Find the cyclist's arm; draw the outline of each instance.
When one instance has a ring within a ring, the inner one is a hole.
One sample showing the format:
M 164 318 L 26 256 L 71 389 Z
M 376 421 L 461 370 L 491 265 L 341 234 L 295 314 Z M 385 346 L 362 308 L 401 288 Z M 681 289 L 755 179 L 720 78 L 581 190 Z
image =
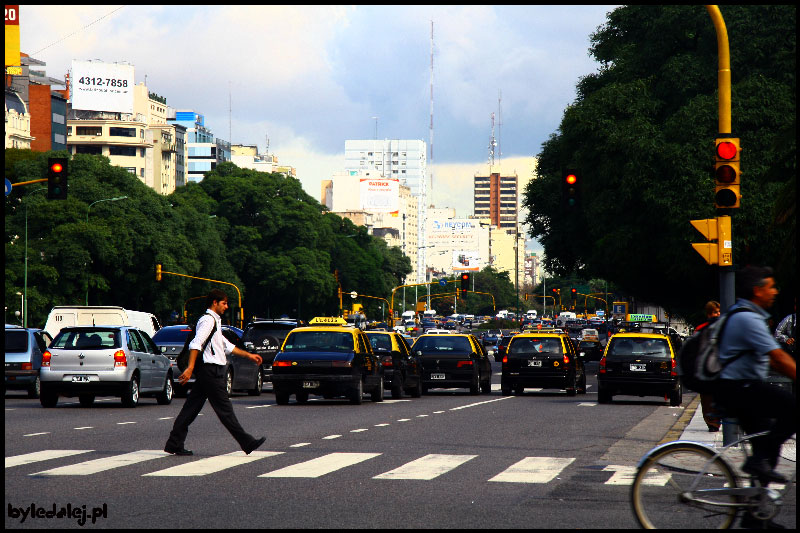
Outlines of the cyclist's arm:
M 796 362 L 788 353 L 781 349 L 775 349 L 767 353 L 770 357 L 770 366 L 778 372 L 796 381 Z

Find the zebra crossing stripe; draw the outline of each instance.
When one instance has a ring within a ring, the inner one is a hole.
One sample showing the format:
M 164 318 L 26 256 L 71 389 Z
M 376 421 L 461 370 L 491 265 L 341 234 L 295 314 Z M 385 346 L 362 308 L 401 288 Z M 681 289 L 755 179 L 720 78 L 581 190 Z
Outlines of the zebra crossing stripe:
M 88 461 L 31 474 L 32 476 L 41 475 L 47 476 L 70 475 L 89 475 L 142 462 L 169 456 L 169 454 L 161 450 L 141 450 L 139 451 L 98 459 Z
M 632 485 L 638 469 L 632 466 L 614 465 L 608 465 L 603 468 L 603 471 L 611 471 L 615 473 L 604 483 L 607 485 Z M 664 486 L 670 479 L 670 474 L 662 473 L 651 470 L 643 480 L 641 484 L 653 486 Z
M 178 477 L 203 476 L 252 462 L 264 458 L 282 454 L 285 452 L 255 451 L 248 455 L 241 451 L 236 451 L 228 454 L 206 458 L 191 462 L 178 465 L 162 470 L 145 474 L 142 476 L 167 477 Z
M 561 471 L 575 460 L 575 458 L 528 457 L 526 457 L 492 478 L 488 481 L 503 482 L 526 483 L 547 483 L 556 477 Z
M 324 456 L 260 475 L 259 477 L 277 477 L 281 478 L 285 477 L 298 478 L 316 478 L 335 471 L 367 460 L 382 455 L 379 453 L 360 453 L 336 452 Z
M 478 456 L 476 455 L 457 455 L 429 454 L 395 469 L 373 477 L 373 479 L 404 479 L 431 480 L 447 472 Z
M 45 451 L 34 452 L 5 458 L 5 468 L 13 467 L 52 459 L 66 457 L 94 451 L 95 450 L 43 450 Z

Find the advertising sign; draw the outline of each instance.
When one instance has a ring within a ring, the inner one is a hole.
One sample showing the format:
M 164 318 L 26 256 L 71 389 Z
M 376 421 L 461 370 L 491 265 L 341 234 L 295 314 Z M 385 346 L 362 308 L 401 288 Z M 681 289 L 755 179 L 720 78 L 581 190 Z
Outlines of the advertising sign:
M 86 61 L 72 60 L 71 91 L 72 109 L 82 110 L 105 111 L 125 113 L 133 113 L 134 99 L 133 95 L 134 87 L 134 67 L 130 65 L 92 61 Z
M 478 251 L 470 251 L 462 250 L 460 251 L 453 251 L 453 258 L 452 267 L 454 271 L 479 271 L 480 255 Z
M 399 179 L 375 178 L 362 178 L 360 181 L 360 195 L 361 203 L 360 208 L 364 210 L 384 212 L 395 212 L 399 211 Z
M 22 75 L 20 48 L 19 5 L 5 5 L 5 59 L 6 73 L 13 75 Z

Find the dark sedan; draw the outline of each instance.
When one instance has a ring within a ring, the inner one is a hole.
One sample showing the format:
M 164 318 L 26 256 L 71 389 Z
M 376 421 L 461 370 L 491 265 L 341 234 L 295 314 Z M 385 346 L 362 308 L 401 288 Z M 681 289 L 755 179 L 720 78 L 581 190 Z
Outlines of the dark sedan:
M 372 345 L 374 353 L 381 358 L 384 374 L 384 381 L 385 387 L 391 390 L 392 398 L 398 399 L 402 397 L 403 391 L 417 398 L 421 396 L 422 389 L 421 376 L 422 366 L 418 357 L 413 354 L 405 340 L 399 333 L 379 332 L 367 332 L 366 334 Z
M 517 394 L 522 394 L 525 387 L 559 388 L 565 390 L 570 397 L 578 393 L 584 394 L 586 390 L 586 377 L 582 358 L 576 351 L 570 338 L 565 333 L 524 333 L 514 337 L 509 345 L 507 354 L 502 360 L 501 394 L 508 395 L 512 390 Z
M 411 350 L 420 358 L 423 367 L 422 380 L 422 393 L 426 393 L 429 388 L 469 388 L 471 394 L 491 393 L 491 379 L 492 371 L 491 364 L 484 350 L 480 347 L 476 338 L 469 334 L 441 334 L 420 336 L 415 342 Z

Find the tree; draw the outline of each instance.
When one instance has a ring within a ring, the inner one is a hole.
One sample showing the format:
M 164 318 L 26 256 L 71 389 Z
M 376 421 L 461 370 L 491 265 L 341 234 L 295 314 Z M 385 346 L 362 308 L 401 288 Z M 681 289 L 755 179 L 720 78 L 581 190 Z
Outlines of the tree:
M 695 6 L 625 6 L 610 12 L 607 23 L 592 35 L 591 54 L 602 64 L 598 73 L 584 77 L 578 85 L 578 99 L 566 109 L 558 131 L 545 142 L 539 155 L 539 178 L 530 182 L 523 196 L 532 236 L 544 245 L 546 270 L 563 275 L 577 270 L 583 277 L 601 277 L 615 283 L 623 291 L 687 315 L 718 293 L 715 269 L 709 268 L 689 245 L 702 238 L 690 225 L 688 220 L 715 217 L 711 171 L 713 140 L 717 135 L 717 53 L 715 32 L 705 9 Z M 723 11 L 730 39 L 733 80 L 733 130 L 743 143 L 742 207 L 734 215 L 734 256 L 737 264 L 776 262 L 783 254 L 792 227 L 775 225 L 770 215 L 783 187 L 795 181 L 794 128 L 785 128 L 795 118 L 795 8 L 788 6 L 725 6 Z M 561 169 L 566 167 L 582 169 L 582 209 L 570 214 L 562 212 L 559 204 Z M 785 261 L 794 273 L 796 258 L 794 245 Z M 779 145 L 774 142 L 781 130 L 792 139 Z M 784 283 L 794 287 L 794 275 Z

